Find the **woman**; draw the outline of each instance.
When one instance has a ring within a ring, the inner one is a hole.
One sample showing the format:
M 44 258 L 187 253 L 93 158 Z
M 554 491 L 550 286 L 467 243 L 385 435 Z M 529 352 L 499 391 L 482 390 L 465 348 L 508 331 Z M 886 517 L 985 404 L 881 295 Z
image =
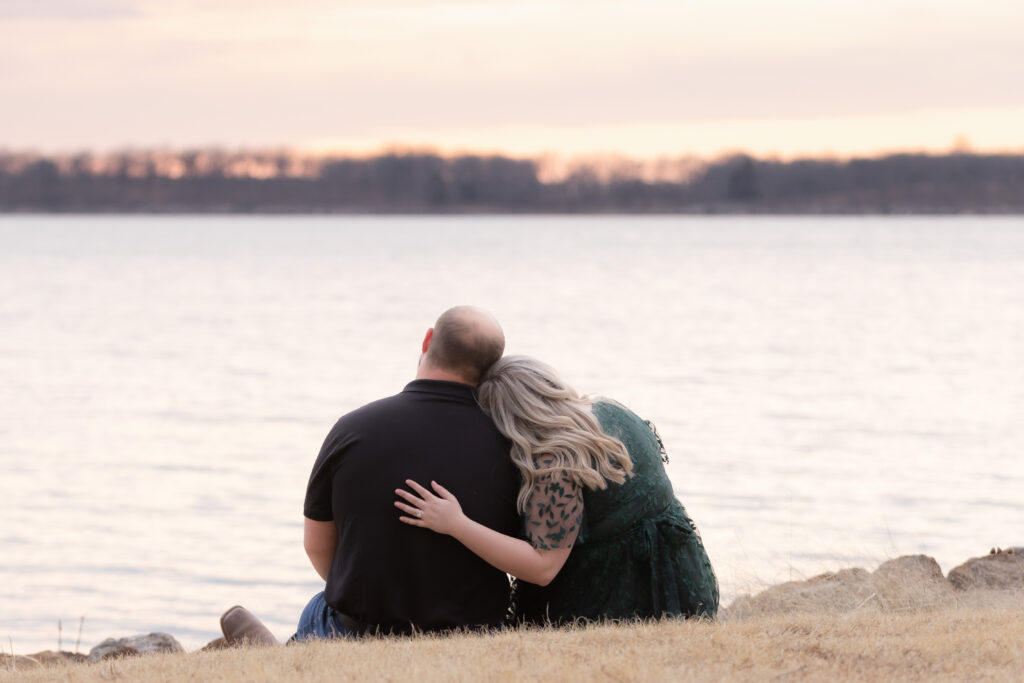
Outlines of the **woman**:
M 518 578 L 514 606 L 519 621 L 563 623 L 577 619 L 619 619 L 700 616 L 715 617 L 719 598 L 717 582 L 698 532 L 674 494 L 662 463 L 663 447 L 652 427 L 618 403 L 601 400 L 592 403 L 567 386 L 548 365 L 524 356 L 503 357 L 491 368 L 478 388 L 478 401 L 512 445 L 511 456 L 524 478 L 518 499 L 525 540 L 503 535 L 468 519 L 454 496 L 434 481 L 431 491 L 411 480 L 406 482 L 417 495 L 399 488 L 401 521 L 452 536 L 484 560 Z

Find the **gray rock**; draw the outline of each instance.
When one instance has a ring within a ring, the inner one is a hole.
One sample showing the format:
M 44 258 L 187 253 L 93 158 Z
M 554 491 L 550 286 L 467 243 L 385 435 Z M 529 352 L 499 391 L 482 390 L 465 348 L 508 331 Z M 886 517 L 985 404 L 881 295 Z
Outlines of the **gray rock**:
M 136 656 L 140 654 L 138 650 L 130 646 L 123 646 L 106 651 L 100 656 L 100 661 Z
M 1024 547 L 1016 547 L 1005 549 L 994 548 L 989 554 L 971 559 L 950 571 L 948 577 L 951 584 L 959 590 L 988 589 L 1002 590 L 1024 588 Z
M 160 653 L 167 652 L 178 653 L 186 651 L 172 635 L 164 633 L 150 633 L 137 635 L 118 639 L 110 638 L 103 641 L 92 649 L 89 654 L 88 662 L 96 662 L 108 658 L 141 654 Z

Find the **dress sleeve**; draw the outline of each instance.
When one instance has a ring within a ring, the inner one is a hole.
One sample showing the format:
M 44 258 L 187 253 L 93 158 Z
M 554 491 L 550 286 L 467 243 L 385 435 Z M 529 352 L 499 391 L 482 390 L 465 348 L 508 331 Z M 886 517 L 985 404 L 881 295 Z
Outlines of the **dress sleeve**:
M 529 497 L 523 517 L 523 525 L 526 538 L 534 548 L 541 550 L 549 550 L 572 547 L 578 535 L 583 512 L 581 488 L 564 469 L 541 475 L 536 482 Z M 554 462 L 554 458 L 542 458 L 537 463 L 539 468 L 550 467 Z

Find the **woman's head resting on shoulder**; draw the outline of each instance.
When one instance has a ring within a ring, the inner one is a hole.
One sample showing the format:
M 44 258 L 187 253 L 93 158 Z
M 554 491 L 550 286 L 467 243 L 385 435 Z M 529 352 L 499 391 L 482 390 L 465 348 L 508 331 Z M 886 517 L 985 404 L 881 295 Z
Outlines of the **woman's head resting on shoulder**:
M 623 442 L 604 433 L 591 410 L 591 402 L 563 381 L 555 370 L 545 363 L 527 356 L 513 355 L 503 357 L 492 365 L 477 388 L 477 398 L 483 409 L 494 421 L 499 430 L 512 442 L 511 457 L 521 472 L 524 482 L 519 498 L 520 508 L 524 506 L 530 491 L 540 476 L 553 472 L 567 472 L 580 486 L 605 489 L 608 481 L 621 484 L 632 470 L 632 463 Z
M 564 382 L 555 370 L 549 365 L 531 357 L 523 355 L 509 355 L 502 357 L 491 366 L 485 374 L 477 392 L 481 402 L 498 402 L 509 401 L 523 405 L 522 412 L 528 412 L 530 403 L 555 403 L 562 401 L 585 402 L 578 392 Z

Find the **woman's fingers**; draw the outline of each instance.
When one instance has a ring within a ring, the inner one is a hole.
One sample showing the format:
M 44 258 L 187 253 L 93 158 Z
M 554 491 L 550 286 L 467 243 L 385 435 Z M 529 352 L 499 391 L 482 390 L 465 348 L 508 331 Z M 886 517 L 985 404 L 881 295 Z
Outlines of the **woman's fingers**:
M 415 505 L 424 502 L 422 499 L 407 491 L 402 489 L 396 489 L 395 494 L 407 501 Z
M 405 483 L 413 492 L 396 488 L 395 493 L 399 500 L 394 501 L 394 506 L 405 514 L 398 519 L 404 523 L 444 534 L 450 534 L 463 516 L 460 506 L 455 496 L 435 481 L 431 480 L 430 485 L 440 495 L 436 495 L 413 480 L 408 478 Z
M 426 523 L 422 518 L 422 511 L 413 505 L 409 505 L 400 501 L 395 501 L 394 506 L 411 516 L 401 515 L 398 520 L 410 525 L 421 527 L 425 527 Z
M 399 501 L 395 501 L 394 506 L 399 509 L 415 517 L 419 517 L 418 513 L 420 509 L 414 506 L 406 504 Z
M 453 511 L 460 511 L 458 503 L 454 496 L 435 481 L 431 481 L 431 485 L 440 496 L 436 495 L 413 480 L 407 478 L 406 483 L 415 493 L 402 489 L 396 489 L 395 493 L 399 500 L 394 501 L 394 506 L 408 516 L 400 516 L 400 521 L 410 525 L 427 528 L 442 533 L 447 533 L 444 529 Z
M 436 497 L 428 490 L 420 485 L 416 482 L 408 478 L 405 483 L 419 494 L 421 498 L 426 499 L 430 497 Z
M 448 490 L 435 481 L 431 481 L 431 485 L 434 490 L 443 498 L 450 500 L 456 498 Z

